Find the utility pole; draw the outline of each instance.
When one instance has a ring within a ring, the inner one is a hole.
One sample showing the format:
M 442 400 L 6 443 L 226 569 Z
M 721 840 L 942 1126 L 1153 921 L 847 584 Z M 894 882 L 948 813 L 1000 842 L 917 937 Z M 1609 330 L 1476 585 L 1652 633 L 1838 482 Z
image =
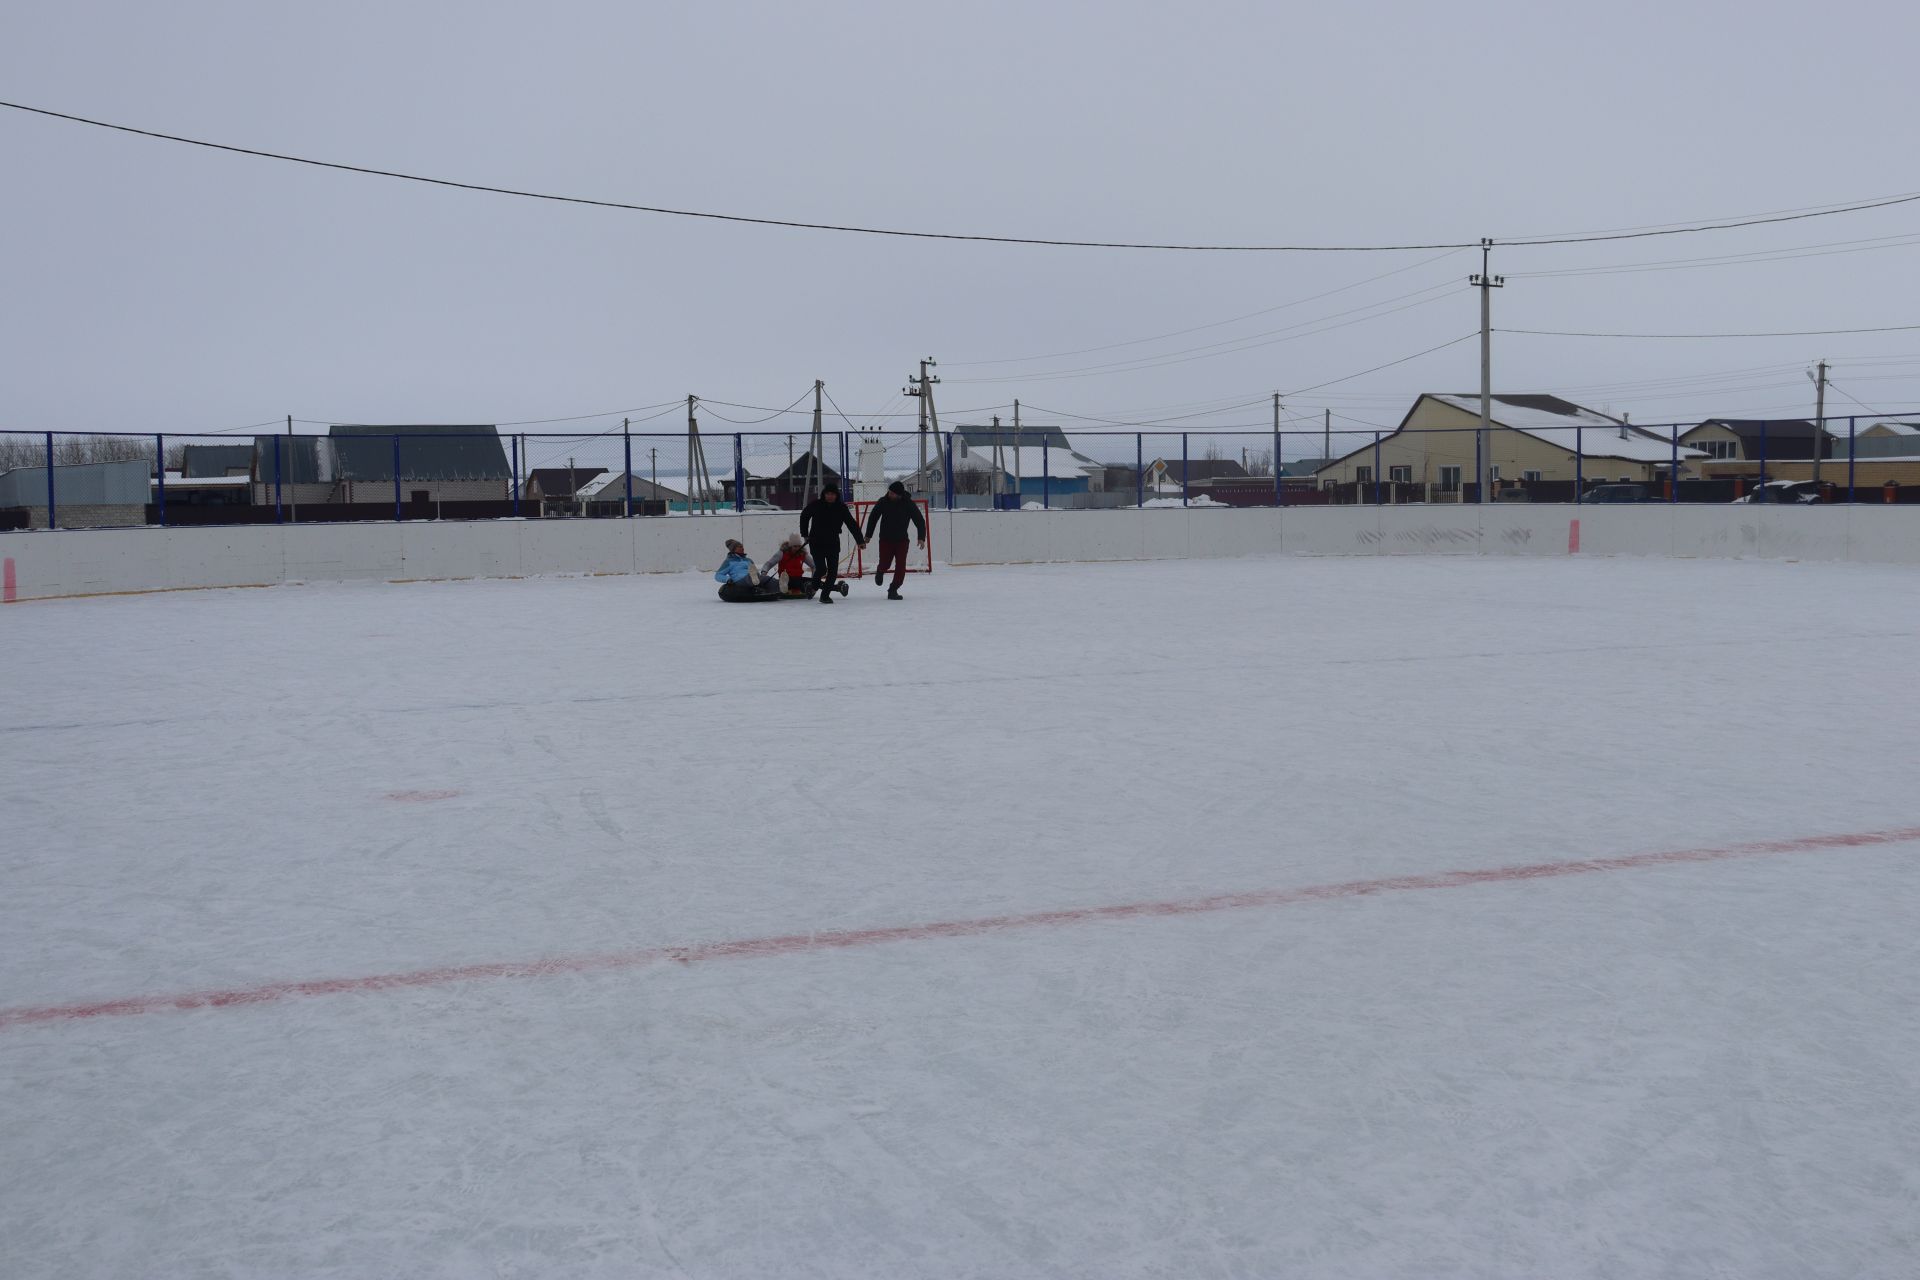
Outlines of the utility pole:
M 651 500 L 659 500 L 659 488 L 657 480 L 657 464 L 658 446 L 649 448 L 650 458 L 650 476 L 652 491 L 649 496 Z
M 1281 411 L 1280 394 L 1276 391 L 1273 395 L 1273 422 L 1274 442 L 1273 475 L 1277 480 L 1281 473 L 1280 442 L 1280 431 Z
M 991 460 L 993 469 L 991 474 L 990 489 L 990 509 L 999 510 L 999 492 L 1003 477 L 1004 454 L 1001 437 L 1001 417 L 992 414 L 993 442 Z
M 937 366 L 937 361 L 930 357 L 919 361 L 919 377 L 910 377 L 908 387 L 902 390 L 904 395 L 917 398 L 919 402 L 919 433 L 917 482 L 925 494 L 928 481 L 928 445 L 930 420 L 933 432 L 937 435 L 937 415 L 933 401 L 931 387 L 940 381 L 939 376 L 929 374 L 928 369 Z
M 1323 413 L 1323 450 L 1322 459 L 1323 463 L 1331 460 L 1331 447 L 1330 443 L 1331 431 L 1330 425 L 1331 415 L 1330 408 L 1324 408 Z
M 814 402 L 809 452 L 809 467 L 803 500 L 810 502 L 817 496 L 823 484 L 824 446 L 822 404 L 825 383 L 817 378 L 814 385 Z M 849 485 L 843 499 L 850 502 L 853 497 L 853 491 L 846 478 L 842 476 L 842 485 Z M 790 437 L 790 471 L 792 464 Z
M 1824 415 L 1824 400 L 1827 381 L 1828 363 L 1823 359 L 1817 364 L 1816 387 L 1816 427 L 1813 445 L 1812 481 L 1817 484 L 1821 481 L 1822 469 L 1822 459 L 1827 443 Z
M 287 454 L 289 461 L 294 457 L 293 436 L 293 423 L 290 413 L 286 420 L 288 441 Z M 289 490 L 291 506 L 291 521 L 297 524 L 297 486 Z M 165 461 L 163 457 L 160 461 L 160 469 L 164 474 L 165 466 Z
M 1016 508 L 1024 510 L 1024 499 L 1022 465 L 1022 448 L 1021 405 L 1017 398 L 1013 403 L 1013 426 L 1015 438 L 1014 446 L 1015 476 L 1016 481 L 1015 488 Z
M 1504 278 L 1490 274 L 1490 252 L 1494 241 L 1483 237 L 1481 243 L 1483 258 L 1483 272 L 1470 277 L 1470 283 L 1481 291 L 1481 330 L 1480 334 L 1481 370 L 1480 406 L 1476 451 L 1476 472 L 1475 479 L 1478 502 L 1486 502 L 1486 487 L 1484 471 L 1487 462 L 1490 439 L 1491 361 L 1491 289 L 1504 286 Z

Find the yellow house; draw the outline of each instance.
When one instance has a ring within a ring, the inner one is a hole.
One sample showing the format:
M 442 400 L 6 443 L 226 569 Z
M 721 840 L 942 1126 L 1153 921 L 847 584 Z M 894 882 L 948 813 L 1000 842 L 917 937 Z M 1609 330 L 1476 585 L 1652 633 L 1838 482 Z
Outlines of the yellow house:
M 1671 436 L 1648 431 L 1549 394 L 1492 395 L 1485 465 L 1489 481 L 1573 481 L 1583 474 L 1587 481 L 1652 482 L 1666 475 L 1677 453 Z M 1424 485 L 1433 500 L 1457 499 L 1464 485 L 1474 483 L 1479 415 L 1479 395 L 1423 393 L 1394 431 L 1381 437 L 1377 451 L 1372 441 L 1322 467 L 1314 475 L 1324 485 L 1384 481 Z M 1699 450 L 1679 446 L 1677 452 L 1684 476 L 1687 464 L 1704 456 Z

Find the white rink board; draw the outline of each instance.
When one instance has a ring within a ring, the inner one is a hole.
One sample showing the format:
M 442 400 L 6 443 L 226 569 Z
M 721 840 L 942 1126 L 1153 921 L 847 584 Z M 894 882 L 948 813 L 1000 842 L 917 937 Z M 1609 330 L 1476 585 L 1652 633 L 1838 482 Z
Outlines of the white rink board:
M 1777 507 L 1642 504 L 1627 506 L 1411 506 L 932 513 L 935 560 L 951 565 L 1223 558 L 1280 551 L 1303 555 L 1566 555 L 1571 523 L 1580 523 L 1580 554 L 1920 563 L 1920 507 Z M 741 537 L 757 556 L 767 553 L 798 524 L 794 514 L 730 514 L 626 520 L 529 520 L 68 531 L 0 534 L 0 555 L 14 560 L 19 599 L 309 581 L 408 580 L 676 572 L 717 566 L 726 537 Z
M 1904 668 L 1920 631 L 1920 568 L 1506 553 L 1293 557 L 944 568 L 891 604 L 867 581 L 839 604 L 721 605 L 704 574 L 344 585 L 58 601 L 7 611 L 0 679 L 0 1235 L 5 1277 L 669 1276 L 1534 1277 L 1580 1280 L 1914 1275 L 1913 1063 L 1920 1060 L 1920 813 L 1911 757 L 1920 682 L 1861 677 Z M 298 545 L 347 555 L 367 533 L 336 528 Z M 1176 512 L 1153 529 L 1254 526 Z

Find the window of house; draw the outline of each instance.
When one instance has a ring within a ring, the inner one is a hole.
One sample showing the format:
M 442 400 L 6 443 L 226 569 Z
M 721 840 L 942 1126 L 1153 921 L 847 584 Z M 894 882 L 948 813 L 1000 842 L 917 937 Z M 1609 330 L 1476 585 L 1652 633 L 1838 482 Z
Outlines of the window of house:
M 1462 468 L 1457 465 L 1444 465 L 1439 468 L 1439 488 L 1441 492 L 1456 492 L 1460 490 Z
M 1373 470 L 1371 466 L 1358 466 L 1355 471 L 1356 483 L 1365 484 L 1371 483 L 1373 479 Z
M 1501 468 L 1497 465 L 1491 465 L 1489 468 L 1489 480 L 1497 482 L 1501 477 Z
M 1396 465 L 1390 467 L 1389 479 L 1394 483 L 1407 484 L 1412 483 L 1412 465 Z
M 1523 472 L 1522 479 L 1528 482 L 1535 482 L 1542 481 L 1543 477 L 1542 472 L 1538 470 L 1528 470 Z

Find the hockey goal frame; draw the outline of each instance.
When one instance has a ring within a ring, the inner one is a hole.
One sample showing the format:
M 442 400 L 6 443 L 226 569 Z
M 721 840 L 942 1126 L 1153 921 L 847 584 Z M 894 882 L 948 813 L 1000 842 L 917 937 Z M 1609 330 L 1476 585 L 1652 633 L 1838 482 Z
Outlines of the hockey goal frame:
M 918 549 L 909 544 L 906 573 L 931 573 L 933 569 L 932 525 L 930 503 L 925 499 L 912 499 L 926 524 L 927 535 Z M 856 543 L 852 550 L 851 558 L 842 572 L 848 578 L 862 578 L 876 570 L 879 563 L 879 550 L 877 544 L 863 548 Z M 856 500 L 850 504 L 856 521 L 864 531 L 867 518 L 877 500 Z

